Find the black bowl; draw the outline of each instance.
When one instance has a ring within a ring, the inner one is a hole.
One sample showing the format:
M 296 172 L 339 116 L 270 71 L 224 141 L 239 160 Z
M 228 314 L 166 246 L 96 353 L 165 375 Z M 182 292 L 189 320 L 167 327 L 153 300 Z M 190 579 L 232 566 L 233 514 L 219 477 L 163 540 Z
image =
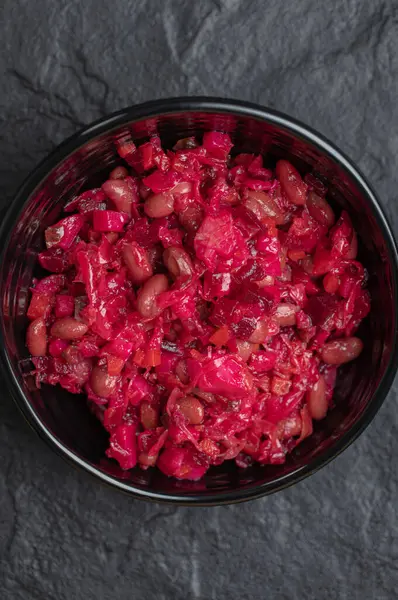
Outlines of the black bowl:
M 21 187 L 3 222 L 0 238 L 3 247 L 0 276 L 1 319 L 0 334 L 1 358 L 11 392 L 18 406 L 34 429 L 61 455 L 102 481 L 139 498 L 185 504 L 207 505 L 241 501 L 275 492 L 302 479 L 330 461 L 349 445 L 369 424 L 385 399 L 397 369 L 397 250 L 389 227 L 375 195 L 364 178 L 347 158 L 321 136 L 299 123 L 279 113 L 246 103 L 208 98 L 181 98 L 153 102 L 131 107 L 100 120 L 66 141 L 38 166 Z M 213 469 L 199 482 L 176 481 L 163 476 L 157 469 L 124 471 L 105 457 L 107 434 L 89 410 L 83 397 L 71 395 L 58 387 L 45 386 L 37 390 L 28 374 L 31 366 L 25 345 L 26 313 L 30 281 L 37 270 L 36 257 L 42 246 L 44 229 L 57 219 L 64 203 L 78 190 L 96 185 L 118 161 L 113 141 L 130 134 L 138 144 L 157 132 L 164 144 L 170 147 L 177 139 L 215 129 L 229 132 L 238 150 L 267 154 L 271 162 L 279 157 L 289 158 L 302 172 L 316 172 L 328 182 L 330 203 L 349 211 L 360 238 L 360 257 L 369 270 L 369 288 L 372 295 L 372 313 L 362 327 L 361 336 L 365 341 L 365 349 L 358 360 L 341 370 L 336 391 L 336 406 L 325 419 L 317 424 L 314 433 L 290 455 L 285 465 L 239 469 L 230 462 Z

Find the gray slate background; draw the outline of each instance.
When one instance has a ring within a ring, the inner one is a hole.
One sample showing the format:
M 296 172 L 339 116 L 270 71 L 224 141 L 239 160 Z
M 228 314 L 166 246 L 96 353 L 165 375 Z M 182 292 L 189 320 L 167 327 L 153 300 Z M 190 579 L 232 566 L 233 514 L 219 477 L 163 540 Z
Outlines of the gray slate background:
M 116 0 L 3 0 L 0 7 L 2 53 L 0 59 L 0 157 L 1 203 L 7 203 L 23 178 L 48 151 L 84 124 L 124 106 L 162 96 L 202 94 L 236 97 L 278 108 L 313 126 L 342 148 L 363 169 L 379 193 L 397 235 L 398 215 L 396 210 L 398 131 L 398 3 L 386 0 L 300 0 Z M 74 600 L 299 599 L 395 599 L 398 576 L 398 474 L 396 464 L 398 449 L 398 386 L 393 389 L 379 414 L 362 438 L 332 464 L 308 480 L 272 497 L 237 506 L 202 509 L 165 507 L 137 502 L 103 487 L 69 467 L 30 432 L 2 386 L 0 408 L 0 598 L 6 600 Z

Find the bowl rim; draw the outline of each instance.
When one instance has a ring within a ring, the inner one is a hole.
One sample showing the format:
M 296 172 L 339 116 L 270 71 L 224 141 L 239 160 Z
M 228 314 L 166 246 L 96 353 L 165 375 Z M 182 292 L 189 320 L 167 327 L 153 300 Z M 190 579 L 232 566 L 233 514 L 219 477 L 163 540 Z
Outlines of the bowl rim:
M 0 228 L 0 270 L 3 265 L 3 260 L 11 234 L 22 208 L 33 192 L 55 167 L 77 149 L 95 137 L 125 125 L 152 117 L 181 112 L 205 112 L 249 117 L 282 127 L 314 145 L 323 153 L 328 155 L 348 173 L 366 198 L 385 240 L 392 271 L 392 289 L 396 304 L 398 297 L 398 251 L 391 229 L 377 196 L 361 172 L 348 157 L 322 135 L 301 122 L 282 113 L 253 103 L 216 97 L 199 96 L 160 99 L 130 106 L 103 117 L 84 127 L 60 144 L 34 168 L 21 185 L 9 207 Z M 393 381 L 398 365 L 397 338 L 397 320 L 395 316 L 393 345 L 385 372 L 374 394 L 360 417 L 333 447 L 313 459 L 309 463 L 271 481 L 234 491 L 185 494 L 155 492 L 141 489 L 105 473 L 76 454 L 54 436 L 37 414 L 27 399 L 17 379 L 5 346 L 3 327 L 0 327 L 0 359 L 7 384 L 12 397 L 30 426 L 60 455 L 72 465 L 85 471 L 113 488 L 127 493 L 134 498 L 171 504 L 208 506 L 235 503 L 257 498 L 279 491 L 306 478 L 330 462 L 351 445 L 372 421 L 385 399 Z

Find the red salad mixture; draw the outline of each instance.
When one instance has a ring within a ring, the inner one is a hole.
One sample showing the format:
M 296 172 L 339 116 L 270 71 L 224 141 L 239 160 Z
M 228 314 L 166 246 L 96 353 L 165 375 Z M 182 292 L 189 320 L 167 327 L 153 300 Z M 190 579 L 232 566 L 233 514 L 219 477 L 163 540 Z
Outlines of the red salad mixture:
M 122 469 L 158 467 L 167 476 L 197 481 L 210 467 L 232 459 L 241 469 L 254 463 L 279 464 L 313 429 L 313 420 L 323 419 L 332 405 L 337 366 L 357 358 L 364 344 L 354 333 L 371 308 L 364 267 L 357 259 L 357 238 L 348 214 L 343 211 L 337 218 L 325 198 L 327 190 L 321 181 L 309 174 L 303 180 L 296 168 L 285 160 L 279 160 L 274 171 L 264 167 L 262 157 L 245 153 L 231 156 L 232 142 L 227 133 L 207 132 L 200 143 L 194 138 L 181 139 L 171 151 L 163 149 L 157 136 L 137 148 L 132 142 L 117 143 L 117 150 L 125 165 L 116 167 L 100 188 L 88 190 L 66 203 L 64 217 L 45 231 L 46 250 L 39 254 L 39 264 L 52 274 L 33 282 L 28 315 L 27 345 L 33 360 L 37 384 L 59 384 L 72 393 L 84 393 L 90 406 L 111 436 L 107 456 L 117 460 Z

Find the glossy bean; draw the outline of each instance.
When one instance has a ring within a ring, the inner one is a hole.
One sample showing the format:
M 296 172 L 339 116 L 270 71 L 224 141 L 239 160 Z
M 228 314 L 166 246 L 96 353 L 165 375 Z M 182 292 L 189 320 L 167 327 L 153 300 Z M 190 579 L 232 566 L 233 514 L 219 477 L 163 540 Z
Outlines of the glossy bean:
M 160 218 L 168 216 L 173 213 L 174 209 L 174 199 L 171 193 L 164 192 L 166 193 L 160 193 L 149 196 L 145 201 L 144 206 L 144 210 L 147 215 L 152 218 Z
M 47 351 L 47 338 L 46 325 L 43 317 L 40 317 L 31 322 L 27 330 L 26 343 L 29 351 L 32 356 L 45 356 Z
M 91 387 L 95 394 L 101 397 L 106 398 L 110 396 L 113 392 L 116 386 L 117 381 L 118 377 L 109 375 L 106 369 L 98 365 L 93 368 L 90 379 L 90 383 Z
M 333 210 L 329 204 L 324 198 L 320 196 L 314 191 L 310 191 L 308 195 L 307 203 L 307 207 L 310 214 L 317 222 L 329 228 L 334 224 L 335 220 L 335 216 Z
M 169 247 L 164 251 L 163 256 L 163 260 L 165 265 L 172 276 L 176 279 L 180 277 L 191 277 L 193 272 L 193 267 L 191 259 L 189 255 L 186 251 L 181 248 L 177 247 Z
M 350 337 L 348 338 L 336 340 L 325 343 L 321 351 L 321 358 L 325 363 L 333 365 L 340 365 L 356 359 L 362 351 L 363 347 L 363 343 L 358 337 Z
M 122 252 L 123 260 L 127 267 L 132 281 L 137 284 L 141 284 L 152 276 L 153 272 L 152 266 L 150 262 L 148 254 L 145 248 L 140 246 L 135 242 L 124 246 Z
M 247 209 L 254 213 L 260 221 L 265 218 L 270 218 L 274 220 L 276 224 L 284 224 L 284 216 L 283 212 L 279 207 L 277 203 L 272 199 L 270 195 L 263 191 L 258 191 L 250 190 L 244 203 Z
M 307 404 L 308 409 L 311 417 L 316 420 L 324 419 L 328 410 L 328 404 L 326 394 L 326 385 L 324 377 L 320 374 L 319 380 L 316 382 L 311 391 L 307 392 L 306 396 Z
M 323 286 L 326 292 L 330 294 L 335 294 L 339 288 L 340 284 L 340 280 L 338 276 L 332 273 L 328 273 L 324 276 L 323 281 Z
M 135 186 L 131 184 L 131 179 L 117 178 L 107 180 L 102 186 L 102 189 L 110 200 L 117 210 L 127 214 L 129 216 L 131 216 L 133 212 L 133 207 L 134 203 L 138 202 L 138 195 L 135 189 Z M 119 232 L 119 228 L 114 230 Z M 109 229 L 113 231 L 114 229 Z
M 190 205 L 182 211 L 178 213 L 178 218 L 183 227 L 190 232 L 195 232 L 199 227 L 203 219 L 203 210 L 200 206 L 196 205 Z
M 51 335 L 58 338 L 67 340 L 78 339 L 84 336 L 88 329 L 87 325 L 77 320 L 72 317 L 65 317 L 55 321 L 51 328 Z
M 140 406 L 140 419 L 142 424 L 145 429 L 153 429 L 158 426 L 159 418 L 159 413 L 158 408 L 154 406 L 147 402 L 142 402 Z
M 186 396 L 178 402 L 180 411 L 191 425 L 196 425 L 200 424 L 203 420 L 204 416 L 204 408 L 202 403 L 196 398 L 192 396 Z
M 294 166 L 289 162 L 285 160 L 278 160 L 276 167 L 276 173 L 281 185 L 282 189 L 291 203 L 297 205 L 302 205 L 306 204 L 307 194 L 307 186 Z
M 162 274 L 153 275 L 153 276 L 144 283 L 137 295 L 137 309 L 141 316 L 152 319 L 162 312 L 162 308 L 157 306 L 156 301 L 157 296 L 168 289 L 168 281 L 166 276 Z
M 279 304 L 276 310 L 275 318 L 279 325 L 283 327 L 286 326 L 294 326 L 296 323 L 296 314 L 299 310 L 299 307 L 291 303 Z
M 207 404 L 213 404 L 216 402 L 216 398 L 211 392 L 207 392 L 203 391 L 198 388 L 193 389 L 193 393 Z
M 176 150 L 191 149 L 195 148 L 199 145 L 195 138 L 196 137 L 190 136 L 192 137 L 183 138 L 177 141 L 172 150 Z
M 114 169 L 110 172 L 109 179 L 123 179 L 128 176 L 128 172 L 126 168 L 122 166 L 119 166 Z

